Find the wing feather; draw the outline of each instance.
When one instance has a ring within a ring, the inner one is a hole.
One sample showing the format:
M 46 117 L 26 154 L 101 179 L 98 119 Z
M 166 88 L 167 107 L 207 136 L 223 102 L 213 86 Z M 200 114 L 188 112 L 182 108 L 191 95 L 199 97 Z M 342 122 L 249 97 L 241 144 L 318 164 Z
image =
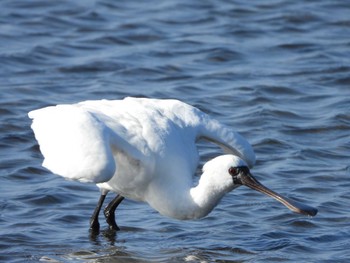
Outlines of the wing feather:
M 41 150 L 44 157 L 43 166 L 55 173 L 69 179 L 87 182 L 99 183 L 107 181 L 114 175 L 116 169 L 116 165 L 110 144 L 110 133 L 107 127 L 89 112 L 75 105 L 58 105 L 29 112 L 28 116 L 33 119 L 32 128 Z

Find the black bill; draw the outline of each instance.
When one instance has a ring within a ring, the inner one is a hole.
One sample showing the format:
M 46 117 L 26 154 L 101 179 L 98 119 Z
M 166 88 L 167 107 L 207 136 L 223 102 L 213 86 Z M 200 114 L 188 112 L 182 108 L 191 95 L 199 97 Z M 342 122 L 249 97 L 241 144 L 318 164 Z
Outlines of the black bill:
M 290 199 L 279 194 L 269 189 L 263 185 L 252 176 L 249 172 L 247 173 L 242 172 L 238 175 L 237 179 L 241 184 L 249 187 L 255 190 L 265 194 L 275 199 L 283 204 L 292 211 L 297 213 L 306 215 L 310 216 L 314 216 L 317 214 L 318 210 L 315 208 L 301 203 Z

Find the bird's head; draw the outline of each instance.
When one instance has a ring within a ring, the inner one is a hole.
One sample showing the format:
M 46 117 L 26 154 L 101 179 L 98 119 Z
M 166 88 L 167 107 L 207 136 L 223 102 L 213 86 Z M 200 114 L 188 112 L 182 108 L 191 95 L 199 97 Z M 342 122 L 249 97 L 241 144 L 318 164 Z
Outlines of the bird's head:
M 288 208 L 294 212 L 311 216 L 315 216 L 317 213 L 317 209 L 311 207 L 290 199 L 279 194 L 271 190 L 263 185 L 252 175 L 248 166 L 245 161 L 234 155 L 223 155 L 213 159 L 205 164 L 203 171 L 212 175 L 212 179 L 216 180 L 216 183 L 220 182 L 221 186 L 223 186 L 227 191 L 231 191 L 239 186 L 244 185 L 254 190 L 258 191 L 267 195 L 275 199 L 283 204 Z

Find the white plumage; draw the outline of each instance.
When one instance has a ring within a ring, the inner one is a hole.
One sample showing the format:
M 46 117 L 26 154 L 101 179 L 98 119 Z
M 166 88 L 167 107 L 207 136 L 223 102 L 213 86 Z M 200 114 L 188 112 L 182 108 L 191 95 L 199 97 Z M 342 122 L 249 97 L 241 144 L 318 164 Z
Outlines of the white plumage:
M 176 100 L 165 100 L 138 98 L 126 98 L 122 100 L 112 100 L 87 101 L 69 105 L 59 105 L 40 109 L 29 112 L 29 117 L 33 120 L 32 127 L 44 158 L 43 165 L 54 173 L 69 179 L 94 183 L 101 189 L 104 195 L 110 190 L 124 197 L 149 203 L 154 208 L 164 215 L 181 219 L 199 218 L 208 214 L 219 201 L 225 193 L 238 186 L 227 171 L 231 167 L 252 167 L 255 162 L 255 154 L 249 143 L 240 135 L 196 108 Z M 206 139 L 221 146 L 228 155 L 220 156 L 204 165 L 204 172 L 198 186 L 193 186 L 193 176 L 198 165 L 199 158 L 196 142 L 200 139 Z

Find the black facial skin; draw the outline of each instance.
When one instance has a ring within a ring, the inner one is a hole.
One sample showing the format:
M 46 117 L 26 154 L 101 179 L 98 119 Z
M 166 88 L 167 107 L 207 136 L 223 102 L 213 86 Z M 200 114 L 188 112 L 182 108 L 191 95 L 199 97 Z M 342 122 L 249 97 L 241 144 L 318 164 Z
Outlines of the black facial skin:
M 240 174 L 244 174 L 246 175 L 250 174 L 250 171 L 248 167 L 246 166 L 240 166 L 236 167 L 230 167 L 228 172 L 232 177 L 234 184 L 241 184 L 242 186 L 242 183 L 239 177 Z

